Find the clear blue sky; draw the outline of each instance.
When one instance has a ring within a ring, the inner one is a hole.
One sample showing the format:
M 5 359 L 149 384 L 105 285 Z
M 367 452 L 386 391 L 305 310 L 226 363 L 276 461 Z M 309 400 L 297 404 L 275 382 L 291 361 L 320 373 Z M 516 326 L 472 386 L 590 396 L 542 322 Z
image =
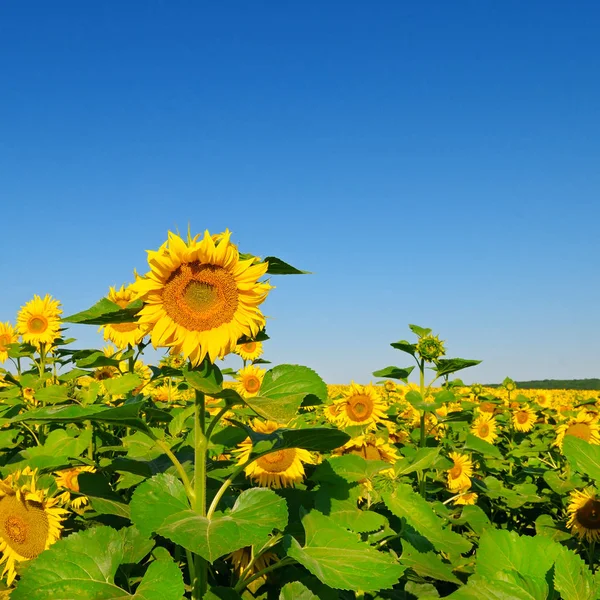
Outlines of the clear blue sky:
M 536 0 L 247 2 L 17 0 L 0 3 L 0 264 L 2 272 L 0 320 L 14 320 L 18 308 L 36 293 L 59 297 L 67 314 L 86 308 L 107 293 L 108 286 L 131 281 L 133 267 L 145 272 L 145 250 L 158 248 L 169 229 L 217 232 L 229 227 L 242 251 L 278 256 L 314 275 L 279 278 L 263 309 L 270 316 L 265 358 L 312 366 L 329 382 L 370 381 L 373 369 L 411 364 L 388 343 L 410 336 L 408 322 L 431 327 L 446 340 L 450 355 L 485 361 L 463 376 L 466 382 L 532 378 L 596 377 L 600 375 L 599 259 L 600 125 L 600 5 L 592 0 L 572 3 Z M 93 328 L 72 328 L 83 347 L 99 343 Z

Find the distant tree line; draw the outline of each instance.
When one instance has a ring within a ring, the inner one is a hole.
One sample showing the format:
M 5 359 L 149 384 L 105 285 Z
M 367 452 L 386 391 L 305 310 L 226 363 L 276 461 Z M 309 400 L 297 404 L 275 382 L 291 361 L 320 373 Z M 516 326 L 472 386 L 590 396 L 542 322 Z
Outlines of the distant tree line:
M 583 390 L 600 390 L 600 379 L 596 378 L 590 378 L 588 379 L 572 379 L 568 380 L 548 379 L 541 380 L 519 381 L 515 382 L 520 389 L 560 389 Z M 486 384 L 487 387 L 500 387 L 500 384 Z

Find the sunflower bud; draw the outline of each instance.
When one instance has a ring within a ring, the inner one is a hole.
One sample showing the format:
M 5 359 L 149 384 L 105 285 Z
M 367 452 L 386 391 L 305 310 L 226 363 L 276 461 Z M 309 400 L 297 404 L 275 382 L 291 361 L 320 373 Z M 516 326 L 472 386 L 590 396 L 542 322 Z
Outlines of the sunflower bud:
M 444 342 L 438 339 L 440 337 L 429 334 L 420 338 L 417 344 L 417 352 L 422 359 L 432 363 L 445 354 Z

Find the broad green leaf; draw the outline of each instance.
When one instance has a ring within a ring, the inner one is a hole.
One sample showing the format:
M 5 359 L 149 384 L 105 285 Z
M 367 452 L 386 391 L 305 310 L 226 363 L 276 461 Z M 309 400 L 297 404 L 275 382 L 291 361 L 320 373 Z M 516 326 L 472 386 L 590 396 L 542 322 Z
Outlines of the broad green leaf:
M 358 455 L 348 454 L 341 456 L 334 456 L 327 459 L 317 467 L 311 479 L 315 481 L 330 481 L 335 483 L 337 477 L 341 477 L 350 482 L 356 482 L 371 478 L 374 475 L 382 470 L 390 468 L 390 464 L 383 461 L 373 460 L 368 460 Z
M 267 256 L 262 262 L 268 263 L 267 274 L 278 275 L 311 274 L 310 272 L 300 270 L 292 266 L 280 259 L 276 257 L 272 256 Z
M 205 359 L 199 366 L 193 369 L 189 369 L 186 364 L 183 370 L 183 376 L 187 383 L 195 389 L 206 394 L 211 395 L 217 394 L 223 390 L 223 377 L 221 372 L 218 367 Z
M 113 395 L 124 395 L 138 387 L 142 381 L 138 374 L 132 373 L 125 373 L 127 374 L 104 380 L 104 386 L 108 394 Z
M 302 520 L 306 536 L 305 544 L 303 548 L 294 537 L 287 536 L 284 540 L 288 555 L 295 559 L 322 582 L 331 587 L 338 589 L 368 592 L 392 587 L 403 574 L 404 569 L 391 555 L 378 551 L 367 544 L 360 541 L 356 535 L 337 525 L 329 518 L 314 510 L 304 516 Z
M 553 540 L 558 542 L 566 540 L 572 537 L 572 534 L 558 527 L 557 526 L 551 515 L 543 514 L 538 516 L 535 522 L 535 529 L 537 535 L 548 537 Z
M 434 464 L 439 455 L 439 448 L 419 448 L 416 452 L 413 457 L 404 459 L 396 462 L 394 466 L 394 470 L 397 476 L 405 475 L 415 471 L 420 471 L 428 469 Z
M 405 591 L 414 596 L 419 600 L 430 600 L 439 598 L 440 596 L 438 591 L 434 585 L 429 583 L 420 584 L 413 581 L 407 581 L 405 587 Z
M 405 340 L 401 340 L 401 341 L 389 344 L 393 347 L 413 356 L 413 358 L 416 354 L 416 345 L 409 342 Z
M 577 475 L 573 474 L 570 478 L 565 480 L 561 478 L 557 472 L 549 470 L 543 473 L 543 479 L 553 491 L 562 496 L 575 489 L 584 486 L 585 482 Z
M 35 396 L 36 400 L 44 404 L 55 404 L 68 401 L 69 400 L 67 386 L 55 385 L 41 388 L 35 391 Z
M 279 596 L 279 600 L 319 600 L 319 597 L 301 583 L 297 581 L 294 581 L 283 586 Z
M 104 297 L 90 308 L 86 310 L 61 319 L 63 322 L 96 325 L 100 325 L 135 322 L 137 314 L 143 306 L 143 302 L 140 299 L 130 303 L 127 307 L 123 308 Z
M 562 546 L 555 562 L 554 581 L 554 586 L 561 594 L 562 600 L 597 600 L 600 591 L 597 586 L 592 573 L 581 557 L 576 554 L 571 550 Z
M 153 540 L 148 537 L 143 535 L 135 526 L 131 526 L 120 531 L 123 538 L 123 544 L 124 551 L 122 563 L 125 564 L 136 565 L 141 562 L 152 550 L 155 544 Z
M 429 328 L 424 328 L 413 324 L 409 324 L 409 327 L 413 333 L 415 333 L 418 337 L 422 337 L 427 335 L 431 333 L 433 329 Z
M 415 409 L 426 412 L 433 412 L 441 407 L 442 403 L 435 400 L 431 401 L 432 402 L 425 401 L 419 392 L 415 390 L 410 390 L 405 396 L 406 401 L 408 401 Z
M 492 525 L 489 519 L 483 510 L 478 505 L 466 505 L 463 509 L 461 516 L 470 525 L 477 535 L 481 535 L 487 528 L 492 527 Z
M 458 358 L 453 358 L 451 359 L 440 359 L 437 361 L 435 369 L 438 377 L 454 373 L 454 372 L 480 364 L 483 361 Z
M 470 450 L 481 454 L 484 456 L 489 456 L 500 459 L 503 458 L 502 454 L 498 448 L 492 444 L 470 433 L 467 436 L 466 441 L 464 446 L 464 450 Z
M 404 484 L 398 484 L 394 493 L 387 492 L 382 494 L 382 498 L 390 511 L 397 516 L 406 518 L 407 522 L 423 536 L 429 540 L 437 550 L 454 555 L 461 554 L 469 551 L 472 544 L 462 536 L 443 527 L 444 522 L 435 514 L 427 501 L 413 491 L 411 486 Z
M 114 580 L 117 569 L 126 560 L 130 560 L 131 556 L 125 552 L 125 543 L 131 539 L 129 530 L 117 531 L 107 526 L 99 526 L 85 531 L 73 534 L 55 544 L 28 565 L 11 597 L 14 600 L 123 600 L 131 598 L 137 600 L 181 600 L 184 592 L 183 578 L 180 569 L 171 561 L 162 560 L 152 563 L 146 572 L 134 594 L 129 593 L 116 585 Z
M 80 493 L 89 498 L 92 507 L 98 514 L 110 514 L 130 519 L 130 506 L 123 502 L 122 497 L 112 490 L 106 478 L 100 473 L 82 472 L 77 477 Z
M 599 482 L 600 482 L 600 446 L 590 444 L 584 440 L 569 435 L 564 437 L 563 446 L 563 452 L 567 458 L 571 466 L 577 471 Z
M 379 377 L 393 379 L 397 379 L 402 381 L 407 382 L 410 373 L 414 370 L 413 366 L 405 368 L 401 368 L 393 366 L 389 366 L 385 368 L 372 373 L 375 377 Z
M 403 551 L 400 560 L 401 564 L 415 571 L 419 576 L 450 582 L 461 586 L 462 582 L 452 573 L 451 566 L 443 562 L 435 552 L 420 553 L 405 540 L 402 540 L 402 547 Z
M 466 586 L 463 586 L 453 593 L 446 597 L 449 600 L 540 600 L 518 585 L 501 579 L 491 580 L 485 578 L 477 575 L 473 575 L 469 579 Z

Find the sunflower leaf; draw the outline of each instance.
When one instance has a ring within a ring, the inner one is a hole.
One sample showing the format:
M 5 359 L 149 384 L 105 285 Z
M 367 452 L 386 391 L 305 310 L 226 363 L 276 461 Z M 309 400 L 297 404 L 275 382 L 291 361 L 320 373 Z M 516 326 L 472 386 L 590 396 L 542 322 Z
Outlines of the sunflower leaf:
M 143 302 L 140 300 L 133 301 L 124 308 L 106 298 L 103 298 L 87 310 L 60 319 L 64 322 L 80 324 L 99 325 L 126 323 L 131 323 L 137 320 L 137 314 L 143 306 Z
M 219 368 L 205 359 L 199 366 L 193 369 L 189 369 L 187 365 L 183 368 L 183 376 L 189 385 L 193 387 L 194 389 L 209 395 L 216 394 L 223 390 L 223 377 Z
M 319 600 L 319 596 L 315 595 L 313 592 L 298 581 L 294 581 L 286 584 L 282 588 L 279 596 L 279 600 Z
M 464 446 L 464 450 L 470 450 L 486 456 L 490 456 L 494 458 L 501 459 L 503 458 L 502 454 L 498 448 L 492 444 L 470 433 L 467 436 L 466 441 Z
M 401 368 L 394 366 L 390 366 L 371 373 L 376 377 L 395 379 L 403 381 L 406 383 L 410 374 L 414 370 L 413 366 L 405 368 Z
M 300 270 L 292 266 L 280 259 L 273 256 L 269 256 L 264 258 L 263 262 L 268 263 L 267 273 L 273 275 L 282 275 L 305 274 L 311 274 L 311 272 L 305 271 Z
M 555 563 L 554 580 L 554 587 L 561 593 L 561 597 L 565 600 L 594 600 L 597 598 L 596 591 L 596 587 L 593 574 L 585 563 L 582 558 L 566 547 L 562 547 Z
M 600 446 L 590 444 L 584 440 L 569 435 L 564 437 L 563 446 L 563 452 L 572 468 L 578 472 L 586 475 L 600 483 Z
M 283 541 L 288 555 L 295 559 L 322 582 L 331 587 L 339 589 L 368 592 L 392 587 L 402 575 L 405 569 L 389 554 L 381 552 L 358 540 L 357 535 L 336 524 L 332 519 L 314 510 L 304 516 L 302 520 L 306 535 L 306 541 L 303 547 L 292 536 L 286 536 Z
M 453 583 L 461 585 L 461 581 L 453 574 L 450 565 L 445 563 L 433 552 L 420 553 L 405 540 L 402 540 L 402 547 L 403 551 L 400 559 L 400 563 L 416 572 L 420 576 Z
M 172 560 L 162 559 L 151 564 L 141 581 L 135 593 L 131 594 L 116 585 L 114 581 L 118 566 L 136 557 L 149 546 L 140 549 L 135 557 L 126 551 L 126 542 L 131 541 L 131 530 L 127 529 L 119 531 L 105 526 L 98 526 L 83 532 L 75 533 L 56 543 L 32 562 L 23 574 L 16 588 L 10 596 L 15 600 L 56 600 L 56 598 L 78 600 L 125 600 L 129 598 L 137 600 L 180 600 L 184 593 L 184 585 L 181 571 Z
M 451 359 L 440 359 L 437 361 L 435 369 L 438 377 L 451 374 L 457 371 L 477 365 L 481 363 L 481 360 L 477 360 L 457 358 Z

